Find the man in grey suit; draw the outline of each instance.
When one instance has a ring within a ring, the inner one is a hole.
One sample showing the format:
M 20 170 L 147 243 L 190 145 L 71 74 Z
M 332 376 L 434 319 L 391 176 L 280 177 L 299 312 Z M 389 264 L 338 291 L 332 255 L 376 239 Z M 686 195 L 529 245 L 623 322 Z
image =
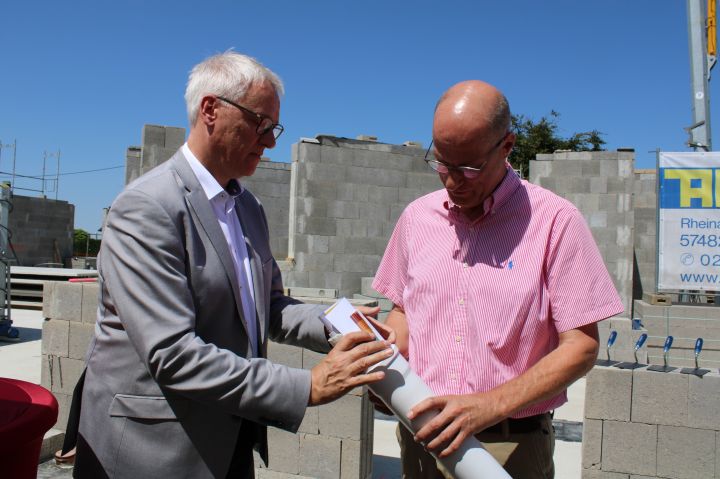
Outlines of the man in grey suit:
M 284 295 L 279 269 L 269 249 L 268 227 L 261 203 L 248 191 L 241 188 L 235 180 L 253 173 L 265 148 L 273 148 L 282 128 L 278 123 L 282 84 L 276 75 L 253 59 L 230 51 L 207 59 L 192 69 L 185 94 L 191 128 L 187 143 L 170 159 L 129 185 L 116 199 L 107 218 L 99 260 L 100 298 L 95 337 L 88 350 L 74 477 L 193 478 L 254 477 L 252 447 L 267 461 L 266 425 L 295 432 L 308 406 L 329 402 L 357 386 L 381 379 L 382 373 L 365 373 L 366 368 L 391 355 L 387 341 L 374 341 L 365 333 L 347 334 L 313 370 L 306 371 L 275 364 L 265 359 L 268 338 L 325 352 L 330 349 L 322 323 L 317 318 L 323 307 L 303 304 Z M 389 342 L 395 337 L 387 328 Z

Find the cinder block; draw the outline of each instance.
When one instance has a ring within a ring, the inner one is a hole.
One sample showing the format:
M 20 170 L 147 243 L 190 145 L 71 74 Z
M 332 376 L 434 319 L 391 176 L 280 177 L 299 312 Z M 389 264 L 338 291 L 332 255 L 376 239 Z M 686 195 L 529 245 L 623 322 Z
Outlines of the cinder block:
M 159 125 L 155 125 L 145 124 L 142 131 L 142 144 L 144 149 L 152 145 L 164 147 L 165 143 L 165 128 Z
M 288 295 L 295 297 L 307 297 L 324 298 L 328 298 L 333 299 L 338 298 L 337 289 L 316 288 L 294 287 L 290 287 L 288 290 Z
M 55 397 L 58 402 L 58 417 L 54 428 L 64 432 L 67 430 L 67 426 L 69 413 L 72 399 L 72 395 L 64 394 L 56 392 L 52 392 L 53 396 Z
M 315 479 L 308 476 L 292 474 L 270 470 L 271 469 L 266 469 L 256 468 L 255 472 L 257 479 Z M 261 462 L 257 459 L 254 464 L 258 464 Z
M 94 336 L 95 328 L 94 324 L 79 323 L 75 322 L 70 322 L 69 335 L 69 357 L 73 359 L 78 359 L 83 360 L 85 359 L 89 344 Z
M 268 428 L 268 468 L 276 471 L 294 474 L 298 474 L 300 469 L 300 436 L 296 434 L 285 431 L 275 428 Z
M 69 321 L 58 319 L 47 319 L 43 322 L 42 329 L 41 354 L 64 357 L 68 357 L 69 351 Z
M 319 430 L 321 435 L 349 439 L 360 440 L 363 421 L 363 412 L 364 402 L 361 396 L 348 395 L 332 402 L 324 405 L 319 408 Z
M 337 479 L 340 475 L 341 453 L 341 439 L 318 435 L 300 434 L 300 473 L 318 479 Z
M 82 298 L 81 319 L 83 323 L 94 324 L 97 320 L 97 313 L 99 298 L 99 283 L 82 283 Z
M 303 352 L 302 348 L 290 345 L 282 344 L 272 341 L 268 341 L 268 359 L 273 362 L 295 368 L 301 369 L 303 366 L 302 356 L 303 358 Z
M 311 407 L 307 408 L 303 419 L 299 427 L 298 432 L 301 433 L 315 434 L 319 434 L 319 411 L 323 406 L 318 407 Z
M 60 319 L 70 321 L 81 321 L 82 295 L 82 283 L 55 282 L 55 285 L 47 292 L 53 292 L 48 299 L 48 308 L 50 314 L 45 316 L 52 319 Z M 42 303 L 45 304 L 45 298 Z
M 631 421 L 636 422 L 654 424 L 686 426 L 688 417 L 688 375 L 680 374 L 676 371 L 668 373 L 653 372 L 643 369 L 633 370 Z
M 601 469 L 601 464 L 602 429 L 603 420 L 585 419 L 582 425 L 582 467 L 585 469 Z
M 680 479 L 711 478 L 715 473 L 715 454 L 716 450 L 715 441 L 716 431 L 670 426 L 659 426 L 658 432 L 657 455 L 657 476 Z
M 632 371 L 612 368 L 599 367 L 595 366 L 588 374 L 586 378 L 585 411 L 585 417 L 593 419 L 607 419 L 621 421 L 629 421 L 631 411 Z
M 42 301 L 42 313 L 45 318 L 54 318 L 58 316 L 57 307 L 57 303 L 55 300 L 55 281 L 44 281 L 42 287 L 43 296 Z
M 603 426 L 602 453 L 602 467 L 604 471 L 654 476 L 656 474 L 658 426 L 644 424 L 613 421 L 604 421 Z
M 326 355 L 322 353 L 318 353 L 307 349 L 302 349 L 302 353 L 303 369 L 311 369 L 314 367 L 324 359 Z
M 341 459 L 342 457 L 340 476 L 343 479 L 366 479 L 366 475 L 364 474 L 366 470 L 365 462 L 367 462 L 363 454 L 362 442 L 358 440 L 344 439 L 343 438 L 341 448 Z
M 50 355 L 42 354 L 40 359 L 41 363 L 41 386 L 51 391 L 53 390 L 52 383 L 53 378 L 51 373 L 54 366 L 53 362 L 58 361 L 57 357 Z
M 84 361 L 65 357 L 60 357 L 52 362 L 52 387 L 51 391 L 54 395 L 57 393 L 71 395 L 85 366 Z
M 581 477 L 583 479 L 628 479 L 630 476 L 626 474 L 589 469 L 583 469 Z
M 707 374 L 701 378 L 694 375 L 688 375 L 689 381 L 688 408 L 688 420 L 687 425 L 692 428 L 720 430 L 720 376 L 716 370 L 711 373 Z

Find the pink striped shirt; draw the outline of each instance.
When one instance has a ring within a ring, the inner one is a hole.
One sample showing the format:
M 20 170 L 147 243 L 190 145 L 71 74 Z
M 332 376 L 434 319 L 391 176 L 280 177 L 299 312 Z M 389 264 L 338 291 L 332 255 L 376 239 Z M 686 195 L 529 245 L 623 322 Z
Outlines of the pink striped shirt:
M 621 313 L 623 306 L 583 217 L 571 203 L 540 187 L 521 180 L 511 170 L 485 204 L 485 214 L 471 225 L 452 204 L 444 188 L 422 197 L 408 205 L 398 221 L 372 286 L 405 310 L 409 329 L 409 360 L 412 367 L 436 394 L 462 394 L 490 390 L 525 372 L 558 345 L 558 334 Z M 530 416 L 557 408 L 567 400 L 564 393 L 518 412 L 514 417 Z

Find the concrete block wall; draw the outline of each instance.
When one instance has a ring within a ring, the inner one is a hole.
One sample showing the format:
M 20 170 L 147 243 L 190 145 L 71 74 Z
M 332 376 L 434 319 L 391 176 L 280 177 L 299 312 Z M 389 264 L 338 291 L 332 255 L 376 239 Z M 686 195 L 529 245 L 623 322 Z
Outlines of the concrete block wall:
M 634 262 L 633 285 L 633 299 L 641 299 L 644 293 L 656 293 L 656 270 L 657 228 L 656 213 L 657 215 L 656 170 L 652 170 L 635 170 L 635 176 L 633 190 L 634 234 Z
M 587 375 L 582 452 L 582 479 L 607 478 L 656 478 L 675 479 L 720 478 L 720 402 L 716 400 L 720 394 L 720 375 L 716 369 L 702 378 L 677 372 L 663 373 L 649 371 L 645 368 L 626 370 L 610 367 L 596 367 Z
M 633 195 L 634 175 L 633 170 L 634 152 L 617 152 L 603 151 L 599 152 L 558 152 L 551 154 L 538 154 L 535 161 L 530 162 L 529 181 L 550 190 L 573 203 L 585 217 L 612 278 L 625 306 L 625 315 L 631 315 L 632 300 L 633 260 L 634 235 Z
M 11 201 L 13 206 L 9 215 L 8 225 L 12 235 L 12 242 L 14 251 L 17 256 L 17 266 L 33 266 L 45 263 L 59 263 L 63 265 L 70 266 L 73 250 L 74 206 L 66 201 L 56 200 L 39 197 L 32 197 L 13 195 Z
M 396 222 L 406 205 L 418 197 L 442 187 L 437 175 L 423 163 L 424 150 L 418 145 L 402 146 L 327 136 L 320 136 L 315 140 L 306 140 L 293 145 L 293 157 L 290 206 L 289 254 L 294 260 L 294 268 L 285 274 L 288 285 L 338 289 L 340 295 L 349 297 L 361 290 L 361 278 L 374 275 Z
M 255 195 L 262 204 L 268 221 L 270 236 L 271 249 L 275 259 L 284 260 L 288 255 L 289 207 L 291 168 L 289 163 L 272 162 L 264 158 L 259 164 L 253 175 L 242 179 L 242 185 Z
M 126 165 L 125 184 L 127 184 L 148 171 L 170 158 L 185 141 L 185 129 L 180 127 L 175 127 L 145 124 L 143 127 L 142 136 L 142 147 L 135 146 L 129 147 L 126 153 Z
M 46 281 L 43 285 L 43 315 L 45 319 L 42 330 L 41 357 L 41 385 L 52 392 L 59 404 L 59 414 L 55 429 L 65 432 L 73 390 L 84 368 L 87 349 L 94 332 L 97 311 L 98 283 L 76 283 L 52 281 Z
M 662 364 L 663 358 L 662 349 L 667 336 L 672 335 L 674 339 L 673 345 L 669 353 L 669 365 L 677 367 L 694 367 L 694 346 L 698 336 L 704 339 L 703 349 L 699 357 L 699 364 L 701 368 L 711 368 L 717 370 L 720 366 L 720 308 L 711 304 L 653 305 L 641 300 L 634 300 L 634 318 L 640 321 L 648 333 L 648 353 L 650 361 L 654 364 Z

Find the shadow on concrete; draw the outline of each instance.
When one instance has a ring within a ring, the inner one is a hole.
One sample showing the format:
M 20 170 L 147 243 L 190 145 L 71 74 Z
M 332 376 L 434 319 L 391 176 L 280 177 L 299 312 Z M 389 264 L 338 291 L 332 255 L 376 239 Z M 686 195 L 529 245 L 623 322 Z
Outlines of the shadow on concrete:
M 13 325 L 12 327 L 19 331 L 19 340 L 13 341 L 5 341 L 0 338 L 0 347 L 8 345 L 16 344 L 40 340 L 42 333 L 42 329 L 35 328 L 17 327 Z
M 373 454 L 373 470 L 372 479 L 401 479 L 401 466 L 400 459 L 396 457 L 382 456 L 383 455 Z

